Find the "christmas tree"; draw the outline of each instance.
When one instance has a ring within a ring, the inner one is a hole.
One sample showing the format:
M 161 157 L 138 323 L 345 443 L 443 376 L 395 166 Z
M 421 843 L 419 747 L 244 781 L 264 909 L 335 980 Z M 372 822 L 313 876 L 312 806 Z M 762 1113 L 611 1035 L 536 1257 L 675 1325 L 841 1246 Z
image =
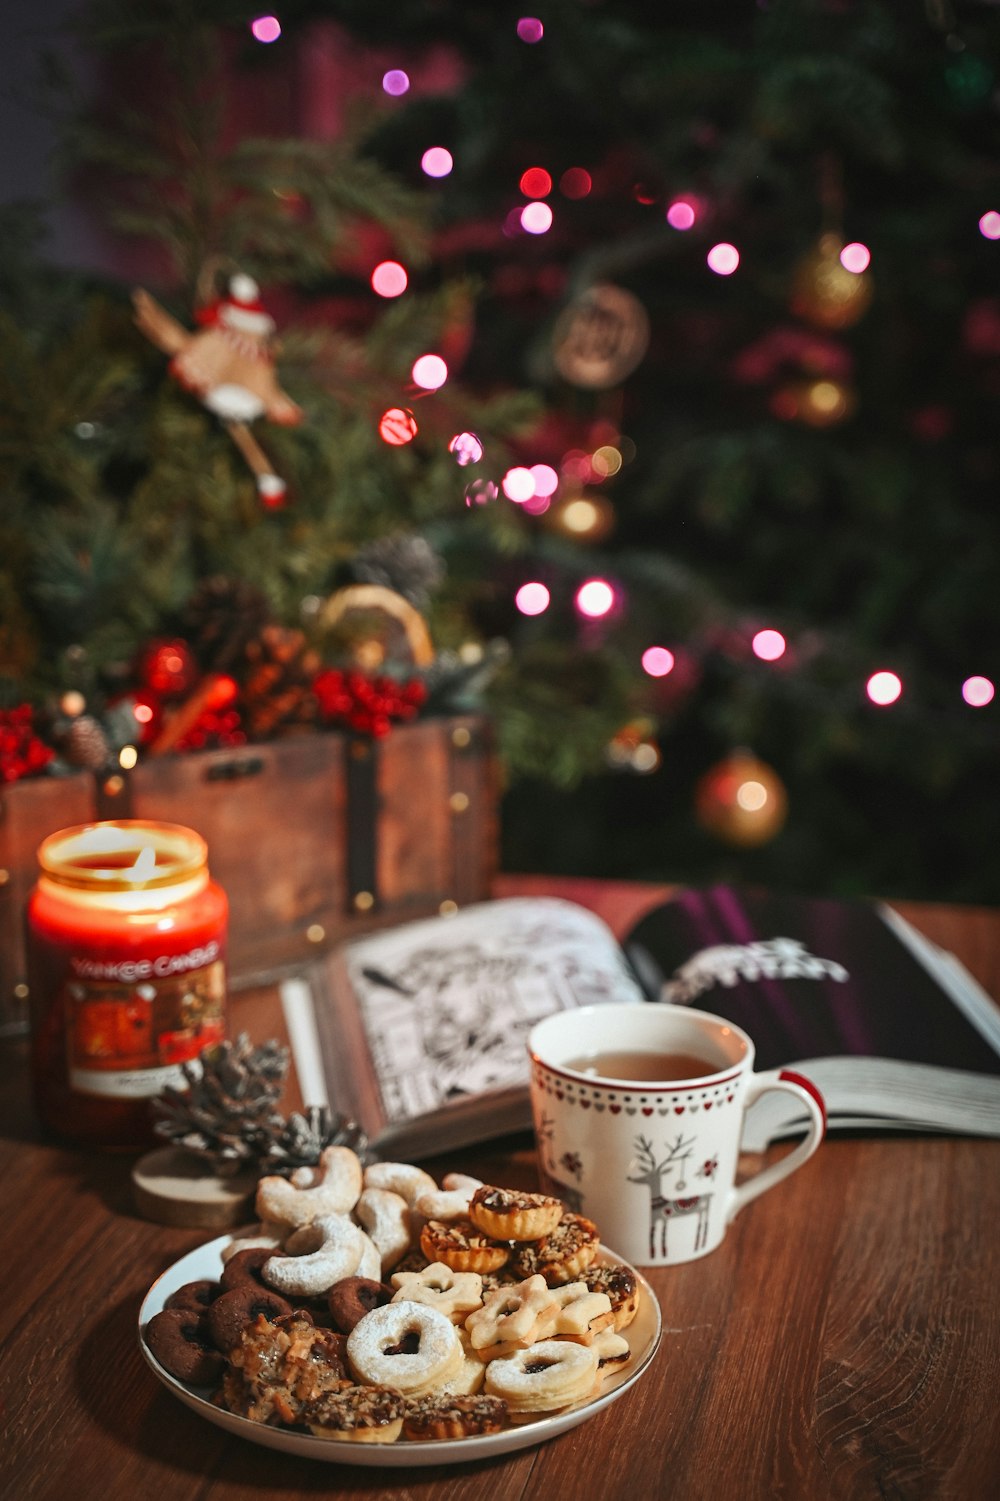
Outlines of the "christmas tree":
M 29 240 L 4 279 L 0 632 L 11 704 L 62 702 L 73 689 L 114 739 L 114 704 L 132 700 L 144 646 L 182 641 L 213 670 L 232 660 L 234 615 L 294 717 L 317 661 L 334 669 L 344 648 L 327 607 L 347 585 L 373 580 L 407 599 L 435 650 L 396 660 L 401 683 L 420 668 L 433 704 L 479 696 L 493 713 L 508 775 L 503 824 L 507 868 L 682 880 L 743 879 L 820 890 L 996 901 L 1000 896 L 995 799 L 997 635 L 992 609 L 998 458 L 993 432 L 1000 376 L 998 14 L 976 0 L 903 8 L 857 0 L 648 5 L 554 0 L 529 17 L 509 5 L 294 3 L 271 19 L 227 3 L 90 6 L 83 32 L 106 62 L 97 107 L 74 127 L 75 191 L 143 253 L 107 285 L 44 270 Z M 194 309 L 216 306 L 251 277 L 280 333 L 274 384 L 305 418 L 288 425 L 213 409 L 167 374 L 164 351 L 194 337 Z M 285 724 L 256 696 L 259 733 Z M 132 280 L 153 292 L 154 309 L 131 304 Z M 422 354 L 444 363 L 414 374 Z

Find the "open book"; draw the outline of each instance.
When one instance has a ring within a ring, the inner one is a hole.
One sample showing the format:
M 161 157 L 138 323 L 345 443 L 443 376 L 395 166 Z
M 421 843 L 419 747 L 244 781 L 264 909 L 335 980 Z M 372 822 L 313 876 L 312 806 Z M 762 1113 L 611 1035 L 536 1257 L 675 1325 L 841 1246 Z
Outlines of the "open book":
M 359 1119 L 380 1152 L 417 1158 L 529 1127 L 527 1037 L 535 1021 L 555 1010 L 601 1001 L 690 1004 L 742 1025 L 755 1041 L 757 1070 L 791 1066 L 812 1077 L 826 1096 L 830 1128 L 933 1130 L 1000 1137 L 1000 1011 L 954 957 L 939 950 L 887 906 L 860 901 L 823 900 L 722 887 L 684 892 L 646 914 L 620 946 L 605 922 L 583 907 L 557 898 L 515 897 L 476 904 L 452 916 L 414 922 L 349 942 L 303 976 L 283 982 L 282 995 L 303 1096 Z M 802 1129 L 790 1096 L 766 1096 L 749 1113 L 742 1145 L 749 1151 Z

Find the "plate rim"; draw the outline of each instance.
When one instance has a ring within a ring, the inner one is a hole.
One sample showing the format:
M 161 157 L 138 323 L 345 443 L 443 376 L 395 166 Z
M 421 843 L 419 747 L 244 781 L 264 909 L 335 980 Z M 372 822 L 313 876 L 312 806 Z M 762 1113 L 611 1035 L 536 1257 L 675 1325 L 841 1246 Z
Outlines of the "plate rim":
M 496 1433 L 446 1440 L 399 1440 L 385 1444 L 332 1440 L 298 1430 L 267 1425 L 217 1407 L 203 1393 L 209 1388 L 194 1388 L 178 1380 L 157 1361 L 142 1335 L 145 1325 L 175 1288 L 212 1273 L 199 1265 L 196 1275 L 177 1277 L 189 1263 L 198 1263 L 214 1255 L 222 1269 L 221 1250 L 242 1232 L 232 1230 L 192 1249 L 165 1268 L 151 1284 L 141 1301 L 137 1322 L 138 1343 L 144 1359 L 161 1384 L 191 1410 L 222 1430 L 266 1448 L 327 1462 L 390 1468 L 455 1463 L 472 1463 L 548 1441 L 596 1415 L 630 1389 L 650 1367 L 662 1337 L 662 1315 L 656 1295 L 643 1273 L 602 1243 L 598 1254 L 608 1262 L 628 1268 L 636 1277 L 652 1321 L 652 1329 L 634 1363 L 609 1379 L 614 1385 L 586 1401 L 551 1416 L 515 1424 Z

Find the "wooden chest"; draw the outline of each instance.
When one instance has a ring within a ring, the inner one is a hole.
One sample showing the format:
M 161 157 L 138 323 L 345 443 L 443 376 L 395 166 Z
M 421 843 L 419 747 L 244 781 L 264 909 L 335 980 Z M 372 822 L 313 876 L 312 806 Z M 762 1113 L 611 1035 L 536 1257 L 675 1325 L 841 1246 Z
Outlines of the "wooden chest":
M 145 818 L 182 823 L 200 832 L 208 843 L 210 870 L 230 900 L 229 967 L 231 982 L 288 968 L 351 936 L 487 898 L 498 859 L 498 780 L 490 721 L 472 715 L 420 721 L 373 742 L 337 733 L 314 733 L 269 744 L 145 760 L 130 772 L 23 780 L 0 790 L 0 1028 L 17 1031 L 26 1024 L 26 995 L 23 908 L 37 874 L 35 851 L 46 834 L 97 818 Z

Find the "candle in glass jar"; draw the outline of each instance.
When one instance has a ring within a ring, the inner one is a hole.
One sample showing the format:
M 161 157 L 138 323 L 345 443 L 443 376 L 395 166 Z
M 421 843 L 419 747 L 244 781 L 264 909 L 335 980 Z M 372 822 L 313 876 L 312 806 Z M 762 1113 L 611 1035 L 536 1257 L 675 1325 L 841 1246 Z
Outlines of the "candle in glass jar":
M 35 1100 L 42 1122 L 57 1134 L 95 1145 L 128 1147 L 147 1145 L 150 1135 L 149 1100 L 169 1084 L 185 1087 L 182 1065 L 225 1036 L 227 904 L 225 892 L 210 878 L 205 841 L 194 831 L 174 824 L 124 820 L 77 826 L 49 836 L 38 849 L 39 878 L 27 906 L 28 971 Z

